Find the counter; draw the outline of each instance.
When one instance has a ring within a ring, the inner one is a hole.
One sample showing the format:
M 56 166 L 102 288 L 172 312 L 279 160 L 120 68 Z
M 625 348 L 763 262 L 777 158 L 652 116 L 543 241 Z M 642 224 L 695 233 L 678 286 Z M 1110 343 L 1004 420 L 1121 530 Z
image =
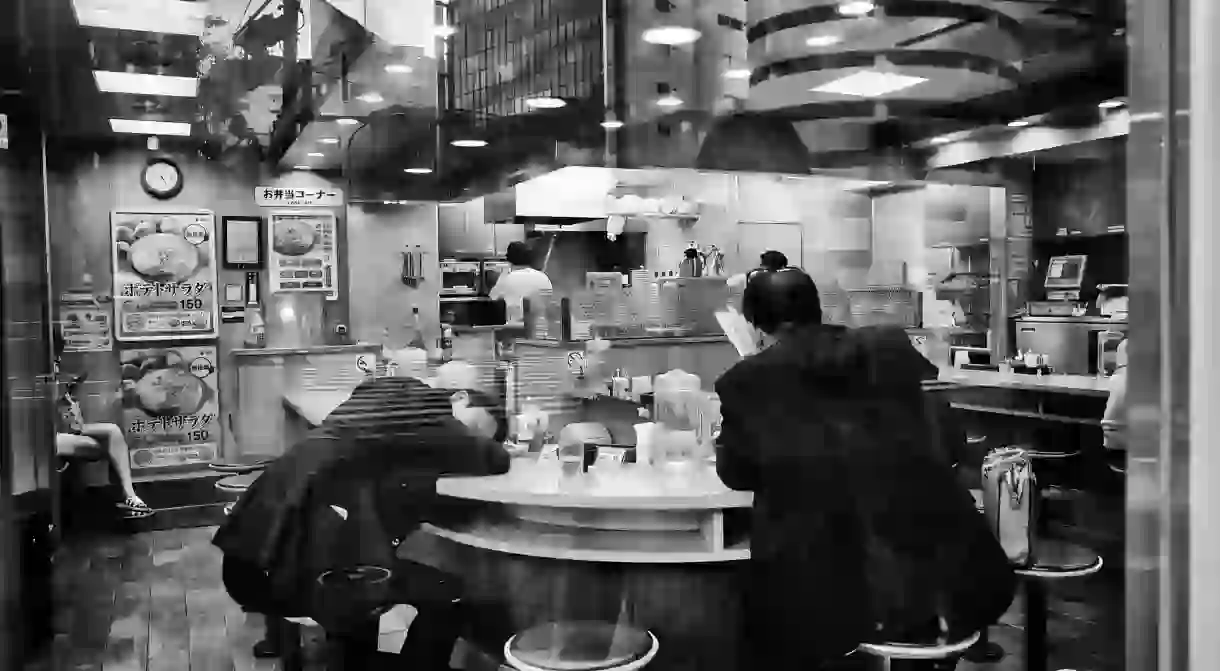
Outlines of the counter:
M 486 478 L 442 478 L 436 491 L 465 514 L 438 515 L 400 547 L 400 555 L 454 572 L 464 579 L 475 623 L 471 637 L 483 650 L 498 650 L 514 632 L 548 621 L 587 619 L 629 623 L 653 631 L 661 641 L 661 652 L 649 669 L 727 671 L 734 669 L 739 638 L 739 569 L 749 556 L 748 520 L 752 494 L 728 490 L 706 463 L 669 473 L 642 466 L 624 466 L 568 484 L 561 481 L 556 466 L 541 466 L 531 460 L 515 459 L 509 474 Z
M 968 370 L 945 368 L 940 373 L 939 381 L 967 386 L 1079 395 L 1108 397 L 1109 378 L 1090 375 L 1051 374 L 1040 377 L 1022 374 L 1007 374 L 996 371 Z

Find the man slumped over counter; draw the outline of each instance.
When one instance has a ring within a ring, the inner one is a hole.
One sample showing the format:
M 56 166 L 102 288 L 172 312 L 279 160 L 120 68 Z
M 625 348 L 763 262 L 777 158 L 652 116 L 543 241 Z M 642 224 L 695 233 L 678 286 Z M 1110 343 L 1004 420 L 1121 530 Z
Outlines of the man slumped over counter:
M 510 457 L 501 444 L 508 430 L 502 406 L 486 394 L 475 390 L 434 388 L 414 378 L 396 377 L 366 381 L 317 428 L 268 467 L 241 497 L 213 541 L 224 553 L 223 578 L 228 594 L 246 610 L 267 615 L 268 638 L 255 647 L 256 656 L 278 656 L 280 618 L 309 617 L 323 625 L 342 657 L 352 662 L 376 651 L 379 612 L 388 605 L 409 604 L 418 610 L 401 652 L 420 670 L 447 669 L 454 642 L 460 634 L 460 589 L 455 578 L 432 568 L 394 557 L 396 543 L 417 528 L 435 494 L 435 479 L 445 475 L 493 475 L 508 472 Z

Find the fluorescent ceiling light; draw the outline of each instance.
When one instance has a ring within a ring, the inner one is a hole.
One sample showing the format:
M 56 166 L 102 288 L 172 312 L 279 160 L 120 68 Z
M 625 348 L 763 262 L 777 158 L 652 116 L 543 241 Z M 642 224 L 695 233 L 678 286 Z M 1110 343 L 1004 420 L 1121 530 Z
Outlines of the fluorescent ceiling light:
M 680 106 L 685 102 L 677 96 L 673 94 L 662 97 L 655 102 L 659 106 L 669 108 Z
M 835 35 L 816 35 L 809 37 L 806 41 L 807 46 L 818 48 L 832 46 L 842 42 L 842 37 Z
M 383 102 L 384 98 L 378 92 L 369 92 L 358 96 L 358 99 L 366 103 L 375 104 Z
M 184 122 L 171 122 L 144 120 L 123 119 L 111 118 L 109 121 L 113 132 L 150 135 L 173 136 L 191 136 L 191 124 Z
M 323 138 L 319 140 L 320 145 L 321 144 L 337 145 L 341 141 L 337 138 Z
M 701 37 L 701 32 L 693 28 L 674 26 L 665 26 L 648 29 L 644 32 L 642 37 L 645 42 L 662 45 L 675 46 L 693 43 Z
M 94 71 L 94 77 L 100 91 L 105 92 L 181 97 L 196 97 L 199 83 L 197 78 L 107 71 Z
M 934 145 L 943 145 L 948 143 L 952 141 L 952 138 L 947 136 L 939 136 L 941 137 L 936 137 L 929 140 L 929 144 Z
M 404 64 L 387 64 L 384 68 L 385 72 L 393 74 L 410 74 L 413 70 L 411 66 Z
M 1102 109 L 1116 109 L 1125 105 L 1124 101 L 1115 99 L 1102 102 L 1098 106 Z
M 200 11 L 201 3 L 178 0 L 72 0 L 79 25 L 86 27 L 203 36 L 205 13 Z
M 309 152 L 307 156 L 317 158 L 324 157 L 325 155 L 326 154 L 320 152 Z
M 624 127 L 624 122 L 618 120 L 612 119 L 607 119 L 600 124 L 604 129 L 611 130 L 615 130 Z
M 435 35 L 441 38 L 449 38 L 456 34 L 457 30 L 455 26 L 444 24 L 435 27 L 434 31 Z
M 525 105 L 530 108 L 535 109 L 556 109 L 565 107 L 567 103 L 563 99 L 552 97 L 539 97 L 525 100 Z
M 1027 120 L 1015 120 L 1008 123 L 1007 125 L 1012 128 L 1020 128 L 1028 126 L 1032 123 Z
M 430 168 L 424 168 L 407 168 L 403 171 L 409 174 L 423 175 L 424 174 L 430 174 L 434 171 Z
M 747 79 L 751 76 L 751 70 L 744 68 L 736 68 L 725 71 L 724 76 L 727 79 L 732 79 L 736 80 Z
M 878 97 L 909 88 L 926 81 L 926 78 L 910 76 L 872 70 L 859 72 L 811 89 L 812 91 L 826 93 L 859 97 Z
M 483 140 L 469 139 L 464 139 L 460 140 L 455 140 L 451 142 L 452 146 L 464 148 L 478 148 L 487 146 L 487 142 Z
M 309 166 L 303 165 L 298 165 L 294 166 L 295 171 L 296 170 L 309 170 L 313 169 Z
M 356 119 L 344 117 L 337 119 L 336 124 L 348 126 L 357 125 L 361 122 Z
M 840 3 L 838 7 L 839 14 L 845 16 L 863 16 L 875 10 L 875 3 L 869 0 L 849 0 Z

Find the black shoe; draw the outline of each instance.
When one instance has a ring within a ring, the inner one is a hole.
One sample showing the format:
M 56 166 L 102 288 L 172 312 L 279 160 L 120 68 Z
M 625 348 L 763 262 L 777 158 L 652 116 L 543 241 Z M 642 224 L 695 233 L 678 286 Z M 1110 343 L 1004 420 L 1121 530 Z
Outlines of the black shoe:
M 253 647 L 253 656 L 259 659 L 276 658 L 281 656 L 281 651 L 277 643 L 269 639 L 265 639 L 256 643 Z

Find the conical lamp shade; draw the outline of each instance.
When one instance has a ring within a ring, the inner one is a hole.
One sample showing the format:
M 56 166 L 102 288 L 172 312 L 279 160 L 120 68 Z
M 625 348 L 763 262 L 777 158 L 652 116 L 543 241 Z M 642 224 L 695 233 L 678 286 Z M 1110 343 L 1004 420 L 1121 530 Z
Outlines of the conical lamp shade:
M 750 114 L 733 114 L 716 120 L 703 141 L 696 162 L 696 168 L 703 170 L 770 172 L 808 174 L 812 168 L 808 149 L 791 123 L 785 120 Z

